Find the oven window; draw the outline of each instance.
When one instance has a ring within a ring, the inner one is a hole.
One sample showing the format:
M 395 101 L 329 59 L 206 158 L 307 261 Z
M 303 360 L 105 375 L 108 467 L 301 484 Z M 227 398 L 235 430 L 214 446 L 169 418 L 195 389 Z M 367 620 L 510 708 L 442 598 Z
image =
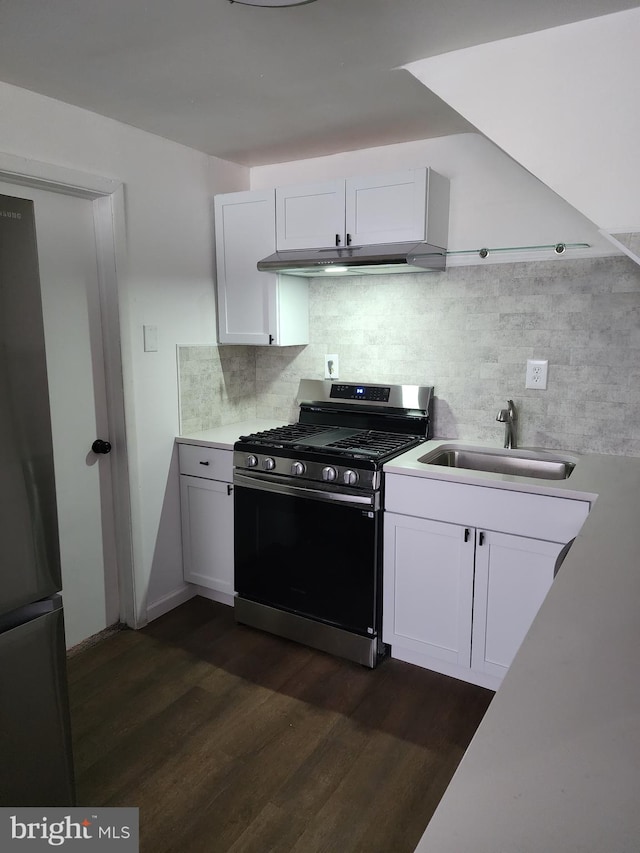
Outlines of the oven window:
M 235 590 L 243 597 L 368 636 L 377 631 L 376 618 L 376 579 L 379 555 L 378 540 L 380 513 L 311 499 L 280 495 L 236 485 L 234 489 L 235 499 Z

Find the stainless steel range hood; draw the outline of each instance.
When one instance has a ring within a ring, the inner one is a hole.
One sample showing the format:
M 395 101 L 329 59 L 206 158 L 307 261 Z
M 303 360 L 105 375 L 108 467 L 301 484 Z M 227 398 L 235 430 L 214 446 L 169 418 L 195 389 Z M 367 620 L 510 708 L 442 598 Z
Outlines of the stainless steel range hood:
M 410 273 L 430 271 L 443 271 L 446 266 L 446 250 L 423 242 L 410 242 L 338 248 L 302 249 L 279 251 L 259 261 L 257 267 L 259 271 L 274 272 L 299 276 L 335 276 Z

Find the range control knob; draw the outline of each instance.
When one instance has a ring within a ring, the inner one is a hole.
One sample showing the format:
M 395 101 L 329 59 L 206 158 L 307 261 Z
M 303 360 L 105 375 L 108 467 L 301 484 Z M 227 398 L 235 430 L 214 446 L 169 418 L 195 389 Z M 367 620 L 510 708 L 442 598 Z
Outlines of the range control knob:
M 305 464 L 299 461 L 294 461 L 291 466 L 291 474 L 296 476 L 300 476 L 304 474 L 306 470 Z
M 337 472 L 335 468 L 331 466 L 327 466 L 322 469 L 322 480 L 330 482 L 337 480 Z
M 352 470 L 345 470 L 343 477 L 343 482 L 347 485 L 355 485 L 358 481 L 359 478 L 358 473 Z
M 254 455 L 250 455 L 246 457 L 246 465 L 248 468 L 252 468 L 257 466 L 258 464 L 258 460 L 256 456 Z
M 266 457 L 263 461 L 262 465 L 265 470 L 269 471 L 274 469 L 276 464 L 274 459 L 270 457 Z

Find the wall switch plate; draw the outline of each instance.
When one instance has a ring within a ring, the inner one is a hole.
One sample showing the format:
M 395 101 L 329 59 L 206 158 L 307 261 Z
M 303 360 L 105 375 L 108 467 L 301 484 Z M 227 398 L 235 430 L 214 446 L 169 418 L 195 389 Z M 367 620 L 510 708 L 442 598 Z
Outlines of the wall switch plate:
M 530 389 L 547 390 L 547 382 L 548 360 L 537 360 L 529 359 L 527 362 L 526 371 L 525 388 Z
M 156 325 L 143 325 L 144 352 L 158 352 L 158 329 Z
M 338 380 L 339 376 L 339 358 L 337 354 L 327 354 L 324 358 L 324 379 Z

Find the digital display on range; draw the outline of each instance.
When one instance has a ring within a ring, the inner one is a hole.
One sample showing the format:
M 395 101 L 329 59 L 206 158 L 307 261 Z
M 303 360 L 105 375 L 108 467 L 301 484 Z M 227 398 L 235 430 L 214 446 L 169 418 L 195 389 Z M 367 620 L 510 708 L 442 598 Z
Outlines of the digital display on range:
M 338 399 L 359 400 L 370 402 L 388 402 L 390 395 L 390 386 L 369 386 L 346 384 L 338 384 L 336 383 L 331 386 L 330 398 Z

